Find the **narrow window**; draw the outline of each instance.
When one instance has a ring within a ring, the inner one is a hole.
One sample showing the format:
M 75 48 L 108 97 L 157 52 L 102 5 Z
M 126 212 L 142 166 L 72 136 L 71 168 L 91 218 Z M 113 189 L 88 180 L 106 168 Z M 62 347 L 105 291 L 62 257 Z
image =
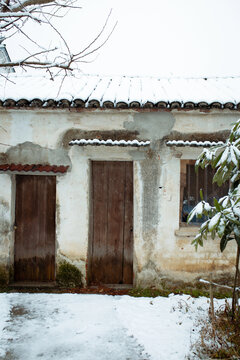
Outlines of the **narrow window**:
M 227 194 L 228 190 L 228 183 L 226 183 L 220 187 L 215 183 L 211 183 L 214 175 L 214 170 L 210 167 L 203 169 L 199 168 L 197 172 L 195 170 L 195 160 L 181 160 L 181 179 L 180 198 L 181 202 L 180 207 L 180 223 L 186 223 L 188 215 L 190 212 L 200 200 L 200 189 L 203 189 L 203 194 L 204 200 L 209 202 L 212 206 L 214 197 L 218 199 Z M 206 219 L 202 218 L 200 219 L 194 218 L 191 224 L 197 224 L 201 223 Z

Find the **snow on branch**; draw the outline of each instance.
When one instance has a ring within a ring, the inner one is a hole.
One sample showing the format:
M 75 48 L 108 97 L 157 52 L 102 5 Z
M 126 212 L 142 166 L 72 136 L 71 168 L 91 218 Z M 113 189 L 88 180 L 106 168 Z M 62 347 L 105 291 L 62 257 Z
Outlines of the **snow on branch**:
M 111 13 L 111 11 L 99 32 L 91 42 L 84 48 L 73 53 L 65 39 L 61 31 L 56 28 L 53 21 L 54 17 L 61 17 L 65 15 L 59 12 L 63 9 L 65 13 L 70 9 L 81 9 L 77 4 L 79 0 L 16 0 L 0 0 L 0 42 L 14 36 L 16 33 L 21 34 L 26 38 L 31 41 L 38 50 L 33 51 L 25 49 L 27 53 L 27 58 L 19 60 L 17 59 L 0 64 L 0 68 L 11 68 L 15 67 L 44 69 L 51 70 L 50 77 L 54 76 L 52 73 L 53 69 L 57 69 L 59 75 L 59 71 L 72 71 L 78 69 L 78 64 L 82 62 L 87 62 L 89 56 L 98 51 L 108 40 L 115 28 L 117 23 L 107 32 L 106 28 L 108 24 Z M 52 32 L 56 33 L 60 41 L 61 45 L 57 48 L 51 49 L 45 48 L 40 45 L 39 39 L 36 39 L 29 31 L 25 30 L 25 23 L 31 21 L 50 27 Z
M 2 0 L 1 2 L 0 0 L 0 5 L 1 11 L 6 12 L 10 11 L 12 13 L 17 12 L 21 12 L 26 10 L 26 8 L 36 9 L 40 6 L 52 5 L 60 7 L 67 7 L 72 5 L 76 1 L 69 0 L 65 1 L 43 0 Z
M 220 284 L 210 281 L 208 281 L 203 279 L 199 279 L 199 282 L 206 284 L 207 284 L 211 285 L 210 284 L 220 287 L 225 288 L 231 290 L 233 289 L 233 287 L 225 285 Z M 240 288 L 235 288 L 238 290 L 240 289 Z
M 70 66 L 69 64 L 53 63 L 55 62 L 28 61 L 21 60 L 17 62 L 10 62 L 2 64 L 0 62 L 0 68 L 5 68 L 21 66 L 23 67 L 25 66 L 32 67 L 40 69 L 40 68 L 44 69 L 44 68 L 48 69 L 53 68 L 57 68 L 61 69 L 68 70 L 72 71 L 73 70 Z
M 51 0 L 25 0 L 20 1 L 16 2 L 17 3 L 10 6 L 11 7 L 7 6 L 11 9 L 12 12 L 17 12 L 21 11 L 27 7 L 35 5 L 41 5 L 48 4 L 54 2 Z

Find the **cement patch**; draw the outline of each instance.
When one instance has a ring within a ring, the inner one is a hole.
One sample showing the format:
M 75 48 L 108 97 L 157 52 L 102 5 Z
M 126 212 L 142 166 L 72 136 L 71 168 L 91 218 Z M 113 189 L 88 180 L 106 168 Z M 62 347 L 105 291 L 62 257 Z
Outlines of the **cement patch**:
M 140 137 L 150 140 L 157 140 L 161 139 L 165 136 L 170 133 L 175 123 L 175 119 L 173 115 L 169 112 L 161 111 L 163 112 L 151 113 L 138 113 L 133 115 L 133 122 L 127 122 L 129 121 L 124 122 L 124 127 L 127 129 L 125 130 L 134 131 L 138 130 Z
M 9 148 L 6 153 L 7 158 L 4 158 L 4 162 L 19 164 L 19 163 L 24 164 L 42 164 L 59 165 L 70 166 L 71 162 L 69 157 L 67 151 L 63 149 L 49 149 L 33 143 L 31 142 L 26 142 L 10 148 Z M 0 159 L 2 164 L 3 159 Z

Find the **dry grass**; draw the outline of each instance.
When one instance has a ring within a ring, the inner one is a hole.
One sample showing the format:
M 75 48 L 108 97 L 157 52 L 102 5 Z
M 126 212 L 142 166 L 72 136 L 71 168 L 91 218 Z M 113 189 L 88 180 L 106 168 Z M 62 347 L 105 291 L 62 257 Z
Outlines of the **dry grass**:
M 227 301 L 224 307 L 221 308 L 216 312 L 214 322 L 209 319 L 201 324 L 200 339 L 197 344 L 194 344 L 193 349 L 193 354 L 199 359 L 233 359 L 235 360 L 240 359 L 240 313 L 239 308 L 234 320 L 232 320 L 232 316 L 231 309 Z

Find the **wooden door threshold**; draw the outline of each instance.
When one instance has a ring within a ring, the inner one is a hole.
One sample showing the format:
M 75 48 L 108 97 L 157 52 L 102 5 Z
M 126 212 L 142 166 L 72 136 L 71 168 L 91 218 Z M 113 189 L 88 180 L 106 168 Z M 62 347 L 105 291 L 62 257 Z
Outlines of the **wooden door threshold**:
M 21 281 L 17 282 L 14 282 L 9 284 L 9 287 L 16 288 L 52 288 L 56 287 L 56 283 L 55 281 L 49 282 L 43 282 L 25 281 Z
M 89 288 L 92 289 L 96 289 L 100 287 L 103 287 L 111 289 L 122 290 L 130 290 L 134 287 L 133 286 L 132 284 L 100 284 L 98 285 L 90 285 Z

